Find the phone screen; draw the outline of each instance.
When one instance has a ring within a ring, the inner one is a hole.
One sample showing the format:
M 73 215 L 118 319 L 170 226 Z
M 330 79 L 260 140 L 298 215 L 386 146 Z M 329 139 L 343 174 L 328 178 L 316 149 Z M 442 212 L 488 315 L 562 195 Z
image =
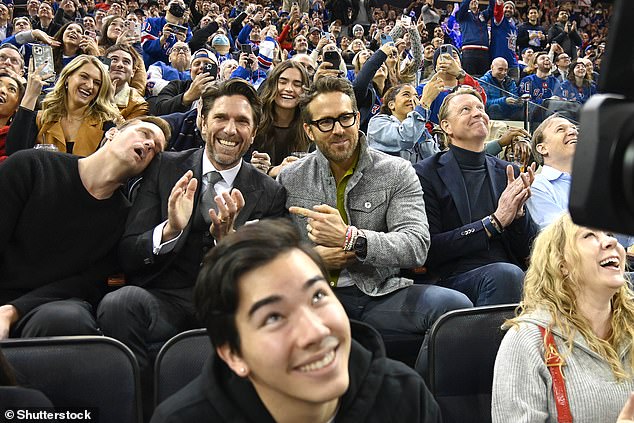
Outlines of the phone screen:
M 381 45 L 383 45 L 389 43 L 393 43 L 393 40 L 391 36 L 386 34 L 382 34 L 381 37 Z
M 332 64 L 334 69 L 339 69 L 340 67 L 340 55 L 335 51 L 326 51 L 323 58 L 325 62 L 328 62 Z

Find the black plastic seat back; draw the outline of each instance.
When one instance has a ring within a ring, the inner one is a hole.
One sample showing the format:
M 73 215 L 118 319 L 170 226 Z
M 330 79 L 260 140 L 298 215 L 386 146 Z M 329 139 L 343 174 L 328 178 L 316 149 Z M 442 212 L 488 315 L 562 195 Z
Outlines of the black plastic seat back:
M 115 339 L 99 336 L 70 336 L 20 339 L 8 339 L 0 342 L 0 347 L 16 373 L 19 385 L 41 391 L 49 398 L 55 407 L 94 408 L 98 410 L 100 423 L 139 423 L 141 419 L 139 368 L 133 353 L 123 344 Z
M 478 423 L 491 422 L 491 399 L 494 362 L 504 333 L 500 328 L 505 320 L 513 317 L 517 304 L 470 308 L 452 311 L 441 316 L 431 329 L 429 344 L 429 388 L 442 409 L 443 422 Z

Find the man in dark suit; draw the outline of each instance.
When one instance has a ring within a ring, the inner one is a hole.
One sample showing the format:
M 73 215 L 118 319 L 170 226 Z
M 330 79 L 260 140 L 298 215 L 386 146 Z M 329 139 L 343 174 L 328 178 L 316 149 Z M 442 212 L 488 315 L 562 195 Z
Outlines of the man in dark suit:
M 128 285 L 105 296 L 98 308 L 98 320 L 104 334 L 119 339 L 131 348 L 136 355 L 142 370 L 147 372 L 151 367 L 147 355 L 147 343 L 165 340 L 178 333 L 195 325 L 192 297 L 192 291 L 204 254 L 229 232 L 251 220 L 285 215 L 286 190 L 272 179 L 241 159 L 252 143 L 261 112 L 261 103 L 254 89 L 243 80 L 235 79 L 215 85 L 202 95 L 202 132 L 206 143 L 205 148 L 160 155 L 147 170 L 127 221 L 125 231 L 120 244 L 120 260 L 125 272 Z
M 534 168 L 520 173 L 517 168 L 484 152 L 484 141 L 488 134 L 489 119 L 480 95 L 470 87 L 459 89 L 446 97 L 439 112 L 439 122 L 450 144 L 450 148 L 415 165 L 424 193 L 425 205 L 431 233 L 431 245 L 426 263 L 429 273 L 437 280 L 439 285 L 458 290 L 466 294 L 476 306 L 518 302 L 521 294 L 526 259 L 529 255 L 531 242 L 538 231 L 524 205 L 530 195 L 530 187 L 534 178 Z

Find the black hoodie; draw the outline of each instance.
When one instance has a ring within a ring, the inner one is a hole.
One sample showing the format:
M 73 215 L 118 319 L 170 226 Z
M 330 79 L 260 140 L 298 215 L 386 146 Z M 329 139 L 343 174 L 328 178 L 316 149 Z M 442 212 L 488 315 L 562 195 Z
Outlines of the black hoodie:
M 414 370 L 402 363 L 387 358 L 380 335 L 367 324 L 351 321 L 353 337 L 349 363 L 350 384 L 348 389 L 341 399 L 340 406 L 334 419 L 334 423 L 391 423 L 415 422 L 428 423 L 441 423 L 439 407 L 419 375 Z M 207 362 L 200 376 L 158 406 L 150 423 L 179 422 L 275 423 L 273 419 L 260 399 L 249 380 L 236 376 L 215 353 Z

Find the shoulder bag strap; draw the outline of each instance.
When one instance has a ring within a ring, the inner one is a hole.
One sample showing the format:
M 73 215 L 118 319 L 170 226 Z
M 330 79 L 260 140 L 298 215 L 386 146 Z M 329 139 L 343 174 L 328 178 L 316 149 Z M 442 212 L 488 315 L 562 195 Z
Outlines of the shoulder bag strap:
M 547 333 L 545 328 L 538 326 L 541 333 L 545 340 L 546 351 L 545 354 L 545 361 L 552 378 L 552 384 L 558 417 L 558 423 L 572 423 L 573 421 L 568 400 L 562 366 L 565 364 L 559 353 L 555 343 L 553 335 L 549 330 Z

